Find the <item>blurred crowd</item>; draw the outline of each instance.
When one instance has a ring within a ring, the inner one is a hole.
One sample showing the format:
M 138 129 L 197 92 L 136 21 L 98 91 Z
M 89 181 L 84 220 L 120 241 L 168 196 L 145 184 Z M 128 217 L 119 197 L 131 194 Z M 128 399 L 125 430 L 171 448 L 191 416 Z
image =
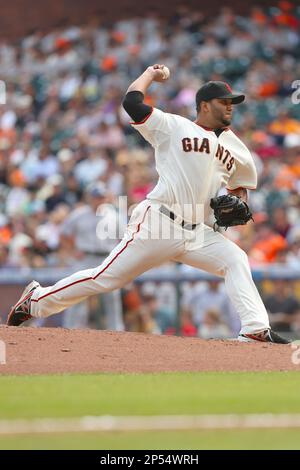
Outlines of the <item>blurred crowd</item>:
M 100 18 L 93 18 L 87 25 L 65 25 L 46 32 L 37 30 L 15 42 L 0 41 L 0 76 L 6 87 L 6 102 L 0 105 L 0 267 L 71 267 L 77 265 L 83 253 L 75 244 L 66 243 L 64 231 L 75 211 L 88 204 L 91 184 L 105 184 L 105 201 L 116 205 L 119 196 L 127 195 L 129 205 L 140 202 L 157 182 L 153 150 L 130 125 L 130 119 L 122 108 L 121 103 L 129 84 L 151 64 L 164 63 L 171 69 L 171 79 L 163 84 L 153 84 L 146 98 L 147 103 L 163 110 L 195 119 L 195 94 L 201 84 L 210 79 L 228 81 L 234 89 L 246 93 L 246 103 L 236 107 L 232 127 L 251 150 L 257 167 L 259 178 L 258 189 L 249 196 L 255 223 L 229 230 L 228 235 L 248 253 L 252 268 L 276 264 L 296 269 L 300 268 L 300 8 L 284 0 L 272 8 L 253 7 L 247 16 L 240 16 L 229 8 L 223 8 L 217 16 L 208 19 L 203 11 L 194 11 L 185 6 L 180 7 L 166 20 L 153 14 L 105 25 Z M 145 286 L 144 292 L 134 287 L 123 293 L 125 329 L 173 333 L 180 328 L 187 334 L 204 336 L 226 336 L 237 329 L 236 317 L 219 285 L 189 285 L 181 300 L 181 324 L 174 318 L 173 285 L 169 286 L 169 303 L 161 300 L 156 292 L 165 290 Z M 294 310 L 295 325 L 289 320 L 289 328 L 299 329 L 298 306 Z M 297 297 L 290 284 L 288 296 Z M 208 301 L 200 301 L 205 290 Z M 0 101 L 4 102 L 2 85 L 0 92 Z

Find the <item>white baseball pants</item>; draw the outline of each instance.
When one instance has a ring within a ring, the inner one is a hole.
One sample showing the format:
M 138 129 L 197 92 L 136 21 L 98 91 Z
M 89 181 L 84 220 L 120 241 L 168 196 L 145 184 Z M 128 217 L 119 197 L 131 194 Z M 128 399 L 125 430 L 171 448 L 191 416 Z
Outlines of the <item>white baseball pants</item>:
M 145 200 L 136 207 L 131 216 L 124 238 L 103 262 L 99 267 L 79 271 L 49 287 L 38 287 L 32 295 L 31 308 L 31 315 L 35 317 L 46 317 L 59 312 L 83 300 L 89 296 L 108 292 L 122 287 L 144 272 L 163 263 L 171 260 L 187 264 L 225 278 L 225 285 L 229 296 L 239 314 L 241 322 L 241 333 L 248 333 L 261 330 L 269 327 L 268 315 L 252 278 L 247 256 L 236 244 L 206 225 L 201 224 L 194 230 L 186 230 L 159 211 L 159 206 L 149 200 Z

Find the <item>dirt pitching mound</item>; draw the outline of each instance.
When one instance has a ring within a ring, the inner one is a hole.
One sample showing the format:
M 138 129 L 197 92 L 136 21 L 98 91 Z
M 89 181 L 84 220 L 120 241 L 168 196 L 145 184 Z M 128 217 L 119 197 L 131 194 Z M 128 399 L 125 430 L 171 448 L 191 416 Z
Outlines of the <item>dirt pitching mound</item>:
M 71 330 L 52 328 L 20 328 L 0 326 L 0 340 L 5 342 L 6 348 L 6 365 L 0 365 L 0 374 L 43 374 L 66 373 L 93 373 L 100 372 L 133 373 L 180 371 L 276 371 L 299 370 L 299 366 L 293 365 L 292 360 L 293 348 L 289 345 L 281 345 L 257 343 L 240 343 L 236 341 L 214 340 L 202 340 L 195 338 L 185 338 L 134 333 L 125 333 L 90 330 Z

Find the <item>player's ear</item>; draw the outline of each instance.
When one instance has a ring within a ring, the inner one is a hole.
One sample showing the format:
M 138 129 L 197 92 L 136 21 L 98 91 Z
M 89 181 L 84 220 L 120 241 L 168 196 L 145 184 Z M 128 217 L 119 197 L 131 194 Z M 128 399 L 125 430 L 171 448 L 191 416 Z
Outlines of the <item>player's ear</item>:
M 201 108 L 204 112 L 208 112 L 210 109 L 210 103 L 206 101 L 202 101 L 201 104 Z

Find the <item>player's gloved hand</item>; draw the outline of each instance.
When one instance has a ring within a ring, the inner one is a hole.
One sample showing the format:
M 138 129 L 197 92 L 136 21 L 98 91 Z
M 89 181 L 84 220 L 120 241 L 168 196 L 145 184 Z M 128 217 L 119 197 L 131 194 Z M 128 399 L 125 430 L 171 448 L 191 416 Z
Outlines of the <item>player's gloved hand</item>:
M 250 220 L 253 219 L 252 214 L 246 202 L 239 197 L 231 194 L 219 196 L 211 199 L 210 203 L 210 207 L 214 210 L 214 214 L 216 219 L 214 226 L 214 229 L 216 229 L 216 225 L 220 227 L 224 227 L 227 229 L 229 226 L 244 225 Z

